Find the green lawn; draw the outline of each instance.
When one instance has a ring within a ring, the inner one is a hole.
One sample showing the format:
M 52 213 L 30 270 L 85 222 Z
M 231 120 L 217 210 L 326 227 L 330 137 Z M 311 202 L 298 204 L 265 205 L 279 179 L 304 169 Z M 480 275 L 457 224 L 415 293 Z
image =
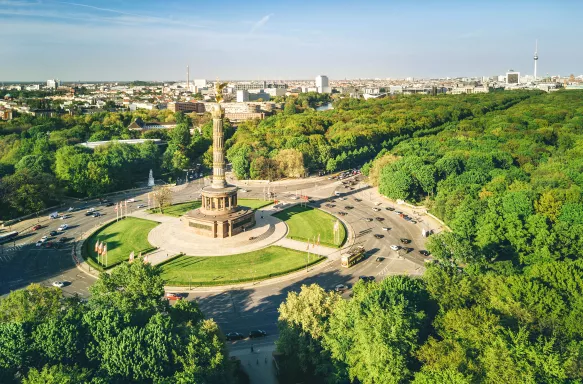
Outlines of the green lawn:
M 301 207 L 299 204 L 273 215 L 283 221 L 288 225 L 289 231 L 287 237 L 291 239 L 307 242 L 308 240 L 312 240 L 320 235 L 320 244 L 332 247 L 340 247 L 344 242 L 346 238 L 346 231 L 343 224 L 340 221 L 339 230 L 339 243 L 334 243 L 334 225 L 337 218 L 323 211 L 309 207 Z
M 167 285 L 180 286 L 222 285 L 250 281 L 261 280 L 289 273 L 306 267 L 307 253 L 276 246 L 272 246 L 258 251 L 228 256 L 201 257 L 195 256 L 178 256 L 161 265 L 162 275 Z M 321 261 L 324 257 L 310 254 L 310 265 Z
M 140 252 L 145 253 L 154 249 L 147 239 L 149 232 L 160 223 L 137 218 L 129 217 L 112 224 L 105 226 L 90 236 L 86 242 L 83 251 L 83 255 L 94 267 L 97 262 L 97 254 L 95 251 L 95 245 L 98 240 L 107 243 L 107 266 L 108 268 L 121 262 L 128 259 L 131 251 L 135 252 L 136 258 Z M 104 266 L 105 259 L 103 263 L 99 263 L 99 266 Z
M 191 210 L 199 208 L 201 205 L 201 201 L 190 201 L 192 202 L 178 203 L 164 208 L 163 211 L 164 214 L 170 216 L 179 217 L 183 215 L 187 212 Z M 150 213 L 159 213 L 159 208 L 154 208 L 147 211 Z
M 201 205 L 201 201 L 192 201 L 190 202 L 180 203 L 172 205 L 168 207 L 164 208 L 164 214 L 170 216 L 179 217 L 183 215 L 187 212 L 191 210 L 199 208 Z M 263 207 L 272 204 L 272 201 L 264 201 L 256 199 L 238 199 L 238 204 L 255 210 Z M 159 213 L 159 208 L 155 208 L 147 211 L 150 213 Z

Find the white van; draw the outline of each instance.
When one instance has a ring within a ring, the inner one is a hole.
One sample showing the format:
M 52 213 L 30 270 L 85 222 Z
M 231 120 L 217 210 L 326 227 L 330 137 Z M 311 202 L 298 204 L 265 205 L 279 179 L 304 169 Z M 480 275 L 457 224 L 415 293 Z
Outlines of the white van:
M 334 196 L 338 196 L 336 197 L 341 196 L 341 193 L 337 191 L 333 193 L 336 195 Z
M 59 217 L 58 212 L 53 212 L 55 213 L 51 213 L 49 216 L 49 219 L 57 219 Z

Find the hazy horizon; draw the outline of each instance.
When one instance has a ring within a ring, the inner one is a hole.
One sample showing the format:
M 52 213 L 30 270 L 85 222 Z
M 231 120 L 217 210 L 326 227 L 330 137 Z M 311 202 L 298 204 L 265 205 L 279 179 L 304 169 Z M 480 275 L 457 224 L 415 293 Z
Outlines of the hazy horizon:
M 482 3 L 455 1 L 380 2 L 376 1 L 358 3 L 326 0 L 314 4 L 304 1 L 287 4 L 227 1 L 220 4 L 185 2 L 160 3 L 148 0 L 137 3 L 125 1 L 86 1 L 82 3 L 60 1 L 0 0 L 0 35 L 5 42 L 0 68 L 0 82 L 38 82 L 55 77 L 66 82 L 129 81 L 180 81 L 186 79 L 186 65 L 190 65 L 190 78 L 258 80 L 285 80 L 312 79 L 319 74 L 326 74 L 331 80 L 354 79 L 474 77 L 500 75 L 512 68 L 524 75 L 532 75 L 535 40 L 538 39 L 538 76 L 582 74 L 583 51 L 579 49 L 583 28 L 578 19 L 583 9 L 583 1 L 514 1 L 510 4 L 497 0 Z

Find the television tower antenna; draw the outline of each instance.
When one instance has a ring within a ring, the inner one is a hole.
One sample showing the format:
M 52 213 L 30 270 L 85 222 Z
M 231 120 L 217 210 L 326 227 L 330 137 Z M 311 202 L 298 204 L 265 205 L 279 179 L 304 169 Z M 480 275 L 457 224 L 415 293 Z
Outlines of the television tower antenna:
M 187 65 L 187 91 L 190 91 L 190 87 L 189 72 L 189 65 Z M 535 71 L 536 73 L 536 70 Z
M 535 45 L 534 62 L 534 79 L 536 82 L 537 78 L 537 70 L 538 52 L 538 40 L 536 40 Z

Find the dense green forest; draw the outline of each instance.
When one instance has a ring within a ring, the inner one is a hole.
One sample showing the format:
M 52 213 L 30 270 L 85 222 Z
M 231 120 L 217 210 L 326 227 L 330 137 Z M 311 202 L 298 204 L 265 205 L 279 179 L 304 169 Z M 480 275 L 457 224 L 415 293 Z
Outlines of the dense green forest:
M 347 301 L 317 286 L 303 287 L 300 293 L 291 293 L 280 309 L 280 337 L 277 349 L 285 355 L 283 369 L 290 381 L 338 383 L 355 379 L 363 383 L 468 384 L 481 383 L 580 383 L 583 379 L 583 202 L 583 92 L 559 92 L 551 94 L 535 94 L 502 111 L 492 112 L 448 124 L 433 135 L 408 139 L 381 153 L 364 168 L 381 192 L 389 197 L 423 203 L 453 230 L 432 236 L 426 245 L 438 262 L 429 266 L 422 279 L 391 277 L 379 283 L 359 283 L 354 287 L 353 298 Z
M 64 298 L 60 288 L 46 288 L 34 284 L 22 290 L 15 291 L 0 301 L 0 382 L 32 384 L 53 383 L 162 383 L 199 383 L 238 384 L 238 367 L 228 357 L 223 337 L 216 323 L 205 318 L 195 302 L 180 299 L 172 307 L 164 297 L 164 286 L 158 269 L 140 261 L 132 264 L 124 263 L 110 274 L 104 273 L 91 288 L 91 297 L 85 302 L 76 297 Z

